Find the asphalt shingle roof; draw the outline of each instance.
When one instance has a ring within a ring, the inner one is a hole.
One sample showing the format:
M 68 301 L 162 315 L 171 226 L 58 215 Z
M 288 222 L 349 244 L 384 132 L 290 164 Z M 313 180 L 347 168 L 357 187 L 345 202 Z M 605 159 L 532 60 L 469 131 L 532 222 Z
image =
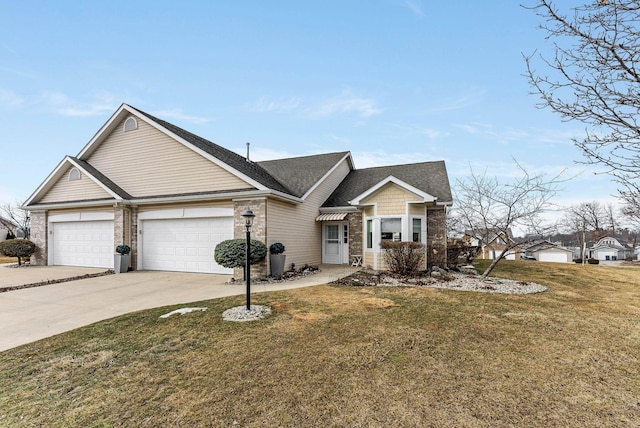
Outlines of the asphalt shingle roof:
M 287 184 L 295 196 L 301 197 L 343 158 L 349 154 L 349 152 L 336 152 L 331 153 L 282 159 L 258 162 L 258 164 L 279 181 Z
M 132 199 L 132 196 L 129 194 L 103 174 L 94 167 L 87 162 L 83 160 L 79 159 L 75 157 L 69 157 L 94 177 L 123 199 Z
M 444 161 L 429 162 L 366 168 L 367 169 L 352 170 L 348 175 L 322 206 L 327 207 L 333 207 L 348 206 L 350 201 L 388 177 L 393 176 L 414 187 L 437 198 L 438 202 L 453 202 L 447 173 Z

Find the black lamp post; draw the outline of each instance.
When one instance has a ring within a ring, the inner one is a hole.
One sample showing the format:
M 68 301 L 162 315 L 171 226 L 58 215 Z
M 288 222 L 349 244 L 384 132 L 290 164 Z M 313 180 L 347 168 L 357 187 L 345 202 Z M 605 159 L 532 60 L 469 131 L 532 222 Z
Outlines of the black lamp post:
M 241 215 L 245 218 L 246 238 L 246 251 L 245 255 L 246 261 L 245 269 L 246 285 L 246 305 L 247 311 L 250 311 L 250 252 L 251 248 L 250 239 L 250 234 L 251 228 L 255 215 L 250 209 L 246 209 Z

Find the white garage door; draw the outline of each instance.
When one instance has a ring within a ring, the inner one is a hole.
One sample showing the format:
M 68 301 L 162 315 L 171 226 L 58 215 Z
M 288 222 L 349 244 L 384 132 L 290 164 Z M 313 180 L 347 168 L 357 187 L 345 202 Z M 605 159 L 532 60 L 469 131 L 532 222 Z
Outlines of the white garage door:
M 51 223 L 51 260 L 53 265 L 95 267 L 114 268 L 114 221 L 104 221 L 84 221 Z
M 542 262 L 555 262 L 566 263 L 567 261 L 567 255 L 563 253 L 539 253 L 538 256 L 538 260 Z
M 234 269 L 223 268 L 214 261 L 214 251 L 217 244 L 224 240 L 233 239 L 233 217 L 216 217 L 214 218 L 159 219 L 143 220 L 141 227 L 142 233 L 141 268 L 147 270 L 158 270 L 192 272 L 232 274 Z

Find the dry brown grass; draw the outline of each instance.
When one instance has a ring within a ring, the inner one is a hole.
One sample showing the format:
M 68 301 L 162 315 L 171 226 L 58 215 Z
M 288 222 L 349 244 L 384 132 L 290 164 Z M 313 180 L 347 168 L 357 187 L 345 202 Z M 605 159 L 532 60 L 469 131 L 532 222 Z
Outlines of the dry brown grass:
M 486 427 L 527 426 L 623 427 L 640 425 L 640 269 L 515 262 L 499 264 L 496 275 L 544 283 L 552 289 L 538 295 L 500 295 L 421 288 L 325 286 L 255 295 L 256 304 L 271 304 L 273 316 L 254 323 L 223 322 L 220 312 L 244 301 L 241 297 L 196 303 L 211 309 L 161 320 L 158 316 L 178 307 L 146 311 L 110 320 L 0 354 L 0 426 L 337 426 Z
M 0 255 L 0 264 L 13 263 L 17 263 L 17 258 L 13 257 L 8 257 Z

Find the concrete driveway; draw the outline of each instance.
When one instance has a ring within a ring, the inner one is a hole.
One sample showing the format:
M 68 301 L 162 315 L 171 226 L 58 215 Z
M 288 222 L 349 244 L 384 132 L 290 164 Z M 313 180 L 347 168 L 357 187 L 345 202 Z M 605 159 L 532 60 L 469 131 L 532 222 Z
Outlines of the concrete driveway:
M 117 275 L 110 275 L 0 293 L 0 351 L 8 349 L 96 322 L 131 312 L 158 307 L 244 294 L 246 287 L 242 284 L 226 284 L 231 277 L 224 275 L 148 271 L 138 271 Z M 103 271 L 105 269 L 76 268 L 53 266 L 35 266 L 24 268 L 10 268 L 0 265 L 0 287 L 38 282 L 43 280 L 73 277 Z M 254 285 L 251 293 L 296 288 L 324 284 L 354 272 L 352 267 L 327 265 L 321 267 L 320 273 L 292 281 L 263 285 Z

